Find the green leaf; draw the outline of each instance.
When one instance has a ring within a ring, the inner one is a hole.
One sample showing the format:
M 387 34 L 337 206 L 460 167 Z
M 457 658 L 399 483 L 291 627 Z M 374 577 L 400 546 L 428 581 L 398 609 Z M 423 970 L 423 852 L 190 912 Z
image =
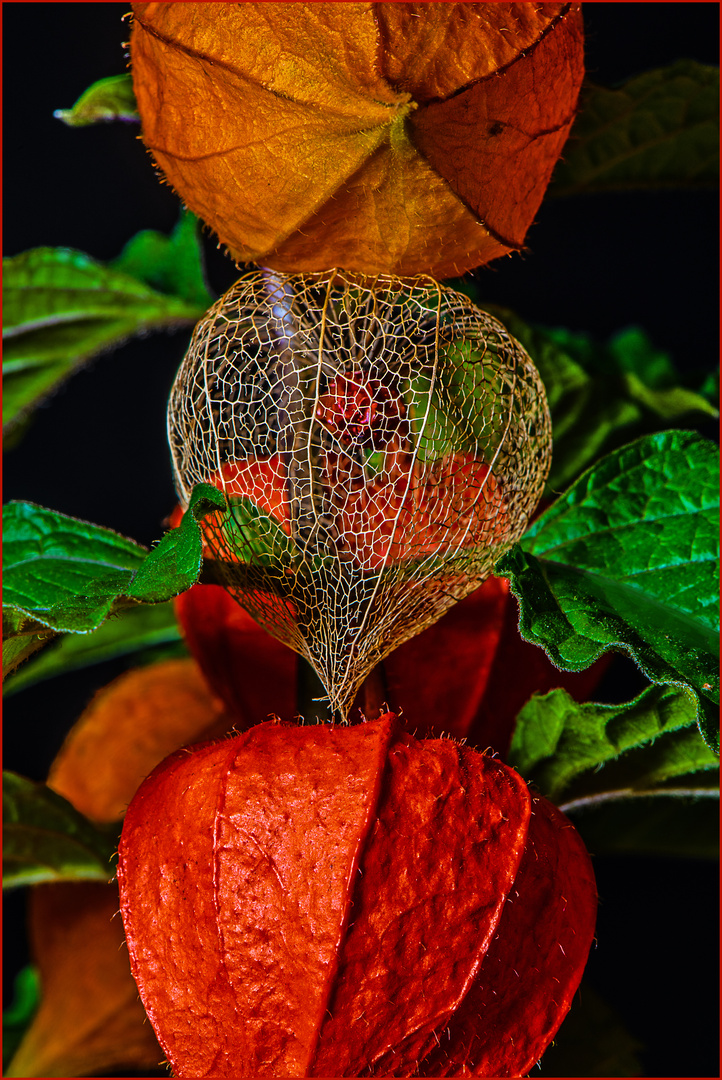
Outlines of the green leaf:
M 521 343 L 534 361 L 546 390 L 553 428 L 553 461 L 547 484 L 548 494 L 561 491 L 597 458 L 635 437 L 655 431 L 663 427 L 718 417 L 718 411 L 705 397 L 684 387 L 668 353 L 656 349 L 642 328 L 633 327 L 617 332 L 605 346 L 595 342 L 589 335 L 529 325 L 509 310 L 486 304 L 480 304 L 495 315 Z
M 97 628 L 114 610 L 132 603 L 161 603 L 190 588 L 199 578 L 202 561 L 202 538 L 198 522 L 203 515 L 226 505 L 223 494 L 208 485 L 200 485 L 194 490 L 190 505 L 178 528 L 168 532 L 152 552 L 111 531 L 25 502 L 10 502 L 3 510 L 5 561 L 3 602 L 7 634 L 14 637 L 23 625 L 22 617 L 59 632 L 87 633 Z
M 717 370 L 706 375 L 699 389 L 699 394 L 714 407 L 719 403 L 720 397 L 720 377 L 719 368 Z
M 640 188 L 715 187 L 719 176 L 719 72 L 717 68 L 689 60 L 681 60 L 669 66 L 637 76 L 618 89 L 589 86 L 583 91 L 579 114 L 549 190 L 550 194 L 561 195 Z
M 693 693 L 675 686 L 650 686 L 630 703 L 621 705 L 579 704 L 562 688 L 532 697 L 519 714 L 509 754 L 509 761 L 525 778 L 534 782 L 542 793 L 557 804 L 582 799 L 622 797 L 652 790 L 673 780 L 677 783 L 697 771 L 718 770 L 718 758 L 703 741 L 696 726 L 697 706 Z
M 3 679 L 37 651 L 56 638 L 57 634 L 33 619 L 28 618 L 25 614 L 8 607 L 3 607 Z
M 117 599 L 127 594 L 134 575 L 148 554 L 145 548 L 109 530 L 24 502 L 12 502 L 3 508 L 4 554 L 4 582 L 3 609 L 59 631 L 86 632 L 96 628 L 106 618 Z
M 81 96 L 70 109 L 60 109 L 55 111 L 53 115 L 71 127 L 77 127 L 115 120 L 140 121 L 130 73 L 100 79 L 92 84 Z
M 119 611 L 115 617 L 109 619 L 90 635 L 80 634 L 63 635 L 32 662 L 10 676 L 4 684 L 4 693 L 6 697 L 50 678 L 124 656 L 134 655 L 181 642 L 182 638 L 171 603 L 144 605 Z
M 225 525 L 231 530 L 232 546 L 235 555 L 239 562 L 277 568 L 279 564 L 290 569 L 299 558 L 298 551 L 293 541 L 283 530 L 276 519 L 260 510 L 248 497 L 231 497 L 229 513 Z
M 126 595 L 145 603 L 160 603 L 188 589 L 198 580 L 203 560 L 203 541 L 198 523 L 206 514 L 226 508 L 225 496 L 216 488 L 206 484 L 199 484 L 193 490 L 188 508 L 178 527 L 168 532 L 141 565 L 135 575 Z
M 679 858 L 719 859 L 719 787 L 691 788 L 686 795 L 679 794 L 682 789 L 642 793 L 621 799 L 579 801 L 565 806 L 564 810 L 572 819 L 588 850 L 595 855 L 641 854 Z M 712 781 L 716 774 L 705 773 Z
M 10 1007 L 3 1011 L 3 1038 L 2 1047 L 4 1072 L 18 1048 L 26 1030 L 31 1022 L 40 1003 L 41 991 L 39 971 L 35 966 L 27 965 L 18 972 L 14 980 L 13 997 Z
M 3 425 L 10 431 L 65 378 L 91 357 L 118 345 L 131 336 L 153 329 L 193 324 L 202 315 L 207 305 L 159 292 L 125 273 L 110 269 L 81 253 L 69 249 L 37 248 L 3 261 L 4 350 L 3 365 Z
M 87 880 L 108 881 L 114 875 L 110 860 L 117 846 L 117 837 L 112 838 L 97 829 L 66 800 L 42 783 L 36 783 L 14 773 L 3 771 L 3 888 L 64 880 Z
M 154 230 L 144 230 L 135 235 L 124 248 L 120 256 L 109 264 L 110 269 L 124 273 L 163 293 L 178 297 L 202 312 L 213 304 L 214 299 L 207 286 L 204 274 L 202 250 L 200 240 L 200 221 L 190 212 L 183 209 L 179 222 L 170 237 Z
M 544 648 L 555 665 L 565 670 L 582 670 L 610 648 L 629 653 L 651 680 L 691 687 L 701 697 L 699 722 L 706 740 L 715 749 L 720 745 L 711 702 L 719 700 L 718 541 L 719 494 L 718 455 L 714 445 L 692 433 L 674 431 L 645 437 L 607 456 L 590 469 L 532 525 L 521 541 L 495 565 L 495 573 L 508 578 L 520 604 L 520 630 L 524 639 Z

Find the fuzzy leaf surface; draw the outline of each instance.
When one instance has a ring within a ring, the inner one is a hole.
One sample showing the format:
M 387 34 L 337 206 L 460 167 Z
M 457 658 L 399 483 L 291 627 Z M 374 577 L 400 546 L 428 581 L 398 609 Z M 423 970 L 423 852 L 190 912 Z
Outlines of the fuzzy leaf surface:
M 70 109 L 57 109 L 53 115 L 69 126 L 76 127 L 86 126 L 97 123 L 118 120 L 139 122 L 140 118 L 138 112 L 130 73 L 103 78 L 93 83 L 80 97 Z
M 519 714 L 508 759 L 526 778 L 534 781 L 542 793 L 558 804 L 574 799 L 631 795 L 637 792 L 654 790 L 661 785 L 697 772 L 718 769 L 718 759 L 702 739 L 696 726 L 697 705 L 693 694 L 676 686 L 654 685 L 645 690 L 631 703 L 619 705 L 579 704 L 563 689 L 556 689 L 543 696 L 533 696 Z
M 189 588 L 198 578 L 202 563 L 202 540 L 198 521 L 205 513 L 225 506 L 225 499 L 215 488 L 199 484 L 178 528 L 169 531 L 151 552 L 112 531 L 24 502 L 9 502 L 2 513 L 5 541 L 4 606 L 8 609 L 8 626 L 17 625 L 19 614 L 57 631 L 84 633 L 96 629 L 113 610 L 130 602 L 161 603 Z
M 104 835 L 74 809 L 72 805 L 44 784 L 34 782 L 11 772 L 3 771 L 3 884 L 5 888 L 62 880 L 87 880 L 108 881 L 113 873 L 110 859 L 116 847 L 116 838 Z
M 573 128 L 563 161 L 558 162 L 549 194 L 564 195 L 635 188 L 714 187 L 719 178 L 719 70 L 692 60 L 680 60 L 669 66 L 639 75 L 615 90 L 590 85 L 582 93 L 579 116 Z
M 160 292 L 129 274 L 110 268 L 75 250 L 63 248 L 37 248 L 3 260 L 3 299 L 4 315 L 3 338 L 3 427 L 10 430 L 76 368 L 97 354 L 119 345 L 131 336 L 148 330 L 193 324 L 208 305 Z
M 554 664 L 564 670 L 582 670 L 609 648 L 629 653 L 653 682 L 666 682 L 691 687 L 700 698 L 700 724 L 709 746 L 719 747 L 711 703 L 719 700 L 718 533 L 719 499 L 718 454 L 713 444 L 692 433 L 674 431 L 645 437 L 606 456 L 590 469 L 532 525 L 521 541 L 496 564 L 495 573 L 509 578 L 520 605 L 520 631 L 525 639 L 544 648 Z
M 29 618 L 20 611 L 10 607 L 3 607 L 3 680 L 33 654 L 57 637 L 56 633 L 34 619 Z

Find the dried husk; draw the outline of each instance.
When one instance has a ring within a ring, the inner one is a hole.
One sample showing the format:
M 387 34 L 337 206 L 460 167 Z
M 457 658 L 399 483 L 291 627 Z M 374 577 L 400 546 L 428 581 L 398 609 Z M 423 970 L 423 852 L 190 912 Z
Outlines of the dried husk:
M 34 959 L 40 971 L 42 994 L 39 1008 L 5 1075 L 13 1077 L 69 1077 L 102 1075 L 113 1069 L 115 1076 L 131 1070 L 148 1075 L 164 1075 L 158 1067 L 165 1058 L 147 1019 L 130 972 L 122 922 L 118 914 L 118 886 L 92 882 L 63 882 L 38 886 L 31 890 L 29 905 L 30 936 Z
M 253 261 L 288 272 L 310 272 L 338 267 L 370 274 L 453 276 L 522 247 L 573 121 L 583 74 L 583 31 L 579 4 L 541 3 L 343 3 L 135 3 L 131 45 L 133 80 L 146 145 L 183 201 L 215 231 L 237 262 Z
M 47 783 L 93 821 L 107 823 L 120 820 L 140 783 L 157 764 L 183 744 L 221 735 L 232 726 L 221 701 L 210 689 L 197 664 L 191 659 L 173 659 L 133 670 L 118 677 L 97 693 L 71 729 L 51 767 Z

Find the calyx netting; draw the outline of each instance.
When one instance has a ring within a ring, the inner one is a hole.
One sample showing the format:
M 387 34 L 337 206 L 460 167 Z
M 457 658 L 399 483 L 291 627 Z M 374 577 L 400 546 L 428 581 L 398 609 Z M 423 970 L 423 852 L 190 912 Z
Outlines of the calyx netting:
M 311 661 L 327 691 L 332 715 L 346 718 L 362 680 L 391 650 L 429 625 L 487 578 L 496 560 L 523 534 L 543 489 L 551 457 L 551 426 L 543 386 L 528 355 L 503 326 L 460 293 L 425 277 L 406 284 L 392 277 L 348 279 L 336 270 L 322 275 L 292 275 L 261 269 L 242 278 L 213 306 L 197 327 L 169 398 L 168 429 L 178 495 L 185 508 L 196 483 L 214 484 L 226 494 L 227 511 L 211 514 L 203 521 L 206 550 L 226 588 L 270 633 Z

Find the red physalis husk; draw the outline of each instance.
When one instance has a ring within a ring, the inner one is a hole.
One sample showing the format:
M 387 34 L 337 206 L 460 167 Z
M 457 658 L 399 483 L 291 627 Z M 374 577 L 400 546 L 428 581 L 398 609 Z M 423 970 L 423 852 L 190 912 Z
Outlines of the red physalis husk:
M 563 672 L 553 666 L 542 649 L 523 641 L 518 630 L 518 610 L 506 580 L 492 577 L 474 592 L 451 608 L 438 622 L 396 648 L 383 662 L 384 697 L 393 711 L 403 708 L 410 732 L 423 737 L 446 735 L 465 740 L 480 748 L 490 747 L 504 756 L 508 750 L 518 712 L 534 693 L 544 693 L 555 687 L 563 687 L 578 701 L 588 700 L 610 660 L 609 654 L 583 672 Z M 220 586 L 198 584 L 175 600 L 175 611 L 187 643 L 211 688 L 221 698 L 232 717 L 231 723 L 242 731 L 268 718 L 269 712 L 291 717 L 296 709 L 297 655 L 263 630 L 236 600 Z M 367 710 L 360 696 L 351 714 L 351 721 L 359 720 L 359 709 Z
M 354 726 L 261 724 L 238 736 L 177 752 L 160 764 L 142 785 L 127 811 L 117 872 L 131 964 L 146 1010 L 177 1077 L 228 1076 L 525 1075 L 540 1057 L 564 1018 L 583 972 L 594 929 L 597 896 L 589 858 L 571 823 L 502 762 L 449 740 L 415 740 L 389 712 L 374 722 Z

